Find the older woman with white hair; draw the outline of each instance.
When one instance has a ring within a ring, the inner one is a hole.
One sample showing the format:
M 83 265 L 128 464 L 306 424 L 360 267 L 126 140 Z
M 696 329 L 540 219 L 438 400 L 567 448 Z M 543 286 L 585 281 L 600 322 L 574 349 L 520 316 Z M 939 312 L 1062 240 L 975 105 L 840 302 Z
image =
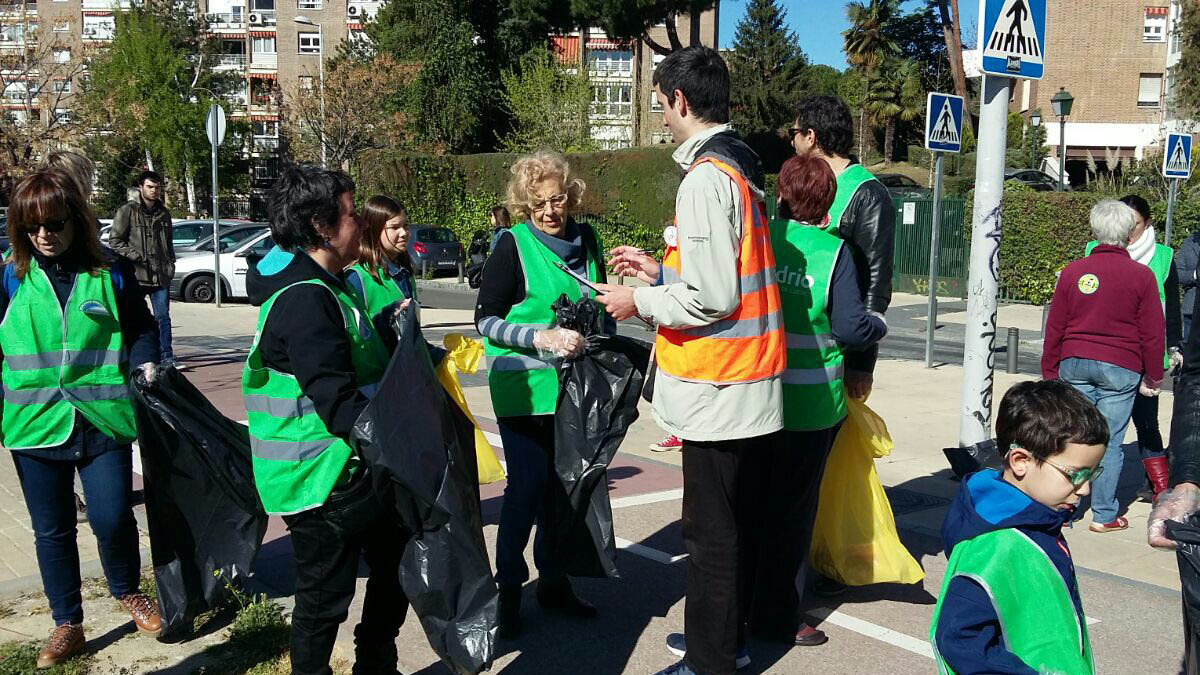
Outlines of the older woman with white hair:
M 1164 375 L 1165 321 L 1154 272 L 1131 258 L 1127 250 L 1136 225 L 1136 214 L 1131 207 L 1112 199 L 1096 203 L 1090 214 L 1091 229 L 1098 243 L 1089 256 L 1070 263 L 1061 273 L 1053 298 L 1043 347 L 1042 370 L 1044 379 L 1061 379 L 1075 387 L 1097 406 L 1108 422 L 1110 437 L 1101 465 L 1105 471 L 1091 484 L 1093 520 L 1089 530 L 1101 533 L 1127 529 L 1128 521 L 1120 515 L 1116 493 L 1123 463 L 1122 445 L 1136 394 L 1156 395 Z
M 513 217 L 512 226 L 501 233 L 483 271 L 475 318 L 478 331 L 485 337 L 490 392 L 505 453 L 508 473 L 497 536 L 496 577 L 500 592 L 499 636 L 510 639 L 519 635 L 522 586 L 530 574 L 523 555 L 534 522 L 538 524 L 533 556 L 540 575 L 536 596 L 541 607 L 584 618 L 594 616 L 595 609 L 575 595 L 547 535 L 547 525 L 557 520 L 548 511 L 565 507 L 565 501 L 554 497 L 562 490 L 554 479 L 554 415 L 558 394 L 557 361 L 578 355 L 585 343 L 576 331 L 556 327 L 551 305 L 564 294 L 574 301 L 595 294 L 580 278 L 594 283 L 606 281 L 601 242 L 592 228 L 571 218 L 570 212 L 578 206 L 585 187 L 560 153 L 544 150 L 518 159 L 511 168 L 512 176 L 507 188 L 507 206 Z

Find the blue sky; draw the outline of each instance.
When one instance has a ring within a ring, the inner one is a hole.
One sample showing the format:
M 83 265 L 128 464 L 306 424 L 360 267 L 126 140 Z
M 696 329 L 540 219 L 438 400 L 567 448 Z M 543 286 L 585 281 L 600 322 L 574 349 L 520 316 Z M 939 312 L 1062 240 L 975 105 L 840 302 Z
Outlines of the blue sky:
M 828 64 L 842 70 L 847 66 L 842 49 L 842 31 L 849 27 L 845 9 L 848 0 L 781 0 L 789 27 L 796 35 L 800 44 L 812 63 Z M 744 17 L 747 0 L 721 0 L 719 36 L 720 47 L 732 47 L 737 24 Z M 977 29 L 978 2 L 974 0 L 959 0 L 964 43 L 974 43 L 973 31 Z M 924 4 L 923 0 L 909 0 L 904 3 L 905 9 L 920 7 Z

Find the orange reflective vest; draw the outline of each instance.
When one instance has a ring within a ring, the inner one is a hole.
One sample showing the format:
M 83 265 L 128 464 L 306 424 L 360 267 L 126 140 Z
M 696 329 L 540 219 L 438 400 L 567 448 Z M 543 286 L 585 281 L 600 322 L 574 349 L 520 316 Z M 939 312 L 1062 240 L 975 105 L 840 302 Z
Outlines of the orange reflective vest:
M 740 285 L 740 301 L 736 310 L 727 317 L 705 326 L 677 329 L 659 325 L 655 344 L 657 365 L 666 374 L 680 380 L 718 384 L 754 382 L 781 375 L 786 367 L 786 342 L 782 322 L 781 302 L 775 272 L 775 263 L 763 204 L 756 199 L 746 179 L 732 166 L 711 157 L 704 157 L 695 162 L 689 171 L 704 163 L 710 163 L 729 177 L 739 189 L 744 208 L 742 237 L 738 258 Z M 664 284 L 680 280 L 682 267 L 681 253 L 675 245 L 667 249 L 663 264 Z

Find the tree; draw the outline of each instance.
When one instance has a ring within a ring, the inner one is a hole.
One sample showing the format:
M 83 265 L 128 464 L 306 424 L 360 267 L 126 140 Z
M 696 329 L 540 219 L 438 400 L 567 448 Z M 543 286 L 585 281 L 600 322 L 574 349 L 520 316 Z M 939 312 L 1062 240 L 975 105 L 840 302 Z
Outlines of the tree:
M 733 51 L 729 58 L 732 89 L 731 112 L 734 124 L 744 135 L 775 131 L 790 121 L 793 115 L 792 108 L 797 91 L 802 87 L 807 61 L 793 34 L 785 28 L 785 12 L 775 0 L 751 0 L 746 15 L 737 26 Z
M 926 93 L 922 83 L 922 66 L 917 61 L 893 59 L 882 65 L 870 79 L 867 89 L 867 98 L 864 107 L 873 123 L 885 127 L 885 137 L 883 155 L 885 164 L 890 164 L 893 156 L 893 144 L 897 123 L 901 121 L 909 122 L 922 116 L 925 111 Z
M 931 0 L 938 9 L 950 64 L 952 78 L 956 94 L 964 99 L 965 121 L 967 126 L 974 135 L 976 131 L 975 120 L 970 111 L 975 110 L 967 83 L 962 56 L 961 20 L 958 5 L 958 0 Z
M 0 22 L 0 30 L 10 38 L 8 42 L 21 42 L 21 48 L 0 51 L 0 94 L 7 109 L 0 117 L 0 193 L 10 193 L 14 182 L 34 167 L 47 152 L 59 147 L 77 144 L 83 136 L 77 120 L 63 110 L 70 107 L 79 78 L 85 71 L 88 52 L 81 51 L 76 44 L 63 58 L 63 50 L 73 47 L 54 32 L 38 28 L 22 15 Z
M 899 53 L 899 47 L 892 35 L 891 26 L 898 12 L 898 0 L 865 0 L 865 2 L 850 2 L 846 12 L 852 26 L 843 32 L 843 47 L 849 64 L 862 74 L 864 100 L 869 98 L 868 88 L 876 77 L 880 68 L 891 58 Z M 859 107 L 859 157 L 863 156 L 866 133 L 867 111 L 864 105 Z
M 592 87 L 586 74 L 568 71 L 546 47 L 540 47 L 528 53 L 521 61 L 519 69 L 502 72 L 505 105 L 513 120 L 513 130 L 501 140 L 504 151 L 521 153 L 548 147 L 564 152 L 592 151 L 596 147 L 590 133 L 589 115 L 592 102 Z
M 926 91 L 949 91 L 953 84 L 949 57 L 941 23 L 932 6 L 926 6 L 917 8 L 896 18 L 889 27 L 890 32 L 898 47 L 900 57 L 917 63 L 920 67 L 922 84 Z
M 290 150 L 297 159 L 317 162 L 322 156 L 321 145 L 323 141 L 327 165 L 348 170 L 362 151 L 399 145 L 404 141 L 404 125 L 403 114 L 391 107 L 392 92 L 405 87 L 413 77 L 413 68 L 400 65 L 388 54 L 379 54 L 367 62 L 344 61 L 330 69 L 325 78 L 323 94 L 299 86 L 284 93 L 283 118 L 291 141 Z
M 806 69 L 803 88 L 807 95 L 818 95 L 839 96 L 843 74 L 834 67 L 822 64 L 811 64 Z
M 692 21 L 689 35 L 682 37 L 678 34 L 677 19 L 681 14 L 696 17 L 715 6 L 717 0 L 569 0 L 510 0 L 514 15 L 532 31 L 543 35 L 552 31 L 566 31 L 595 26 L 601 27 L 610 38 L 623 42 L 641 41 L 658 54 L 667 55 L 686 46 L 700 44 L 699 21 Z M 661 44 L 650 35 L 650 29 L 660 25 L 664 26 L 667 36 L 667 45 Z

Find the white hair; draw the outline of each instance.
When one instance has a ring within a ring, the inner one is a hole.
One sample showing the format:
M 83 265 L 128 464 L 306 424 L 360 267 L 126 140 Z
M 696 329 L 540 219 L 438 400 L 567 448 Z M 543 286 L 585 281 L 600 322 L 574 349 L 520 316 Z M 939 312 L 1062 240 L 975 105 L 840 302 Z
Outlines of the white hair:
M 1129 237 L 1136 224 L 1136 213 L 1132 208 L 1121 202 L 1114 200 L 1102 200 L 1091 209 L 1090 218 L 1090 224 L 1093 235 L 1099 244 L 1127 248 Z

